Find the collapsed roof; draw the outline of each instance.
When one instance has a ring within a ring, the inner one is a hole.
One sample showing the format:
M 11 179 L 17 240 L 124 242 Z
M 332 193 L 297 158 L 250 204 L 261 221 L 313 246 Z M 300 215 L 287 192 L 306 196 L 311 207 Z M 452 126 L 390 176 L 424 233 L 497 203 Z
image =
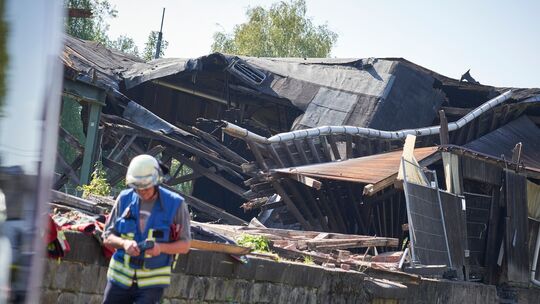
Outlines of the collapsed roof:
M 456 210 L 449 211 L 467 227 L 452 237 L 461 242 L 464 236 L 471 244 L 476 267 L 494 267 L 488 253 L 497 251 L 501 240 L 496 234 L 486 237 L 485 227 L 500 227 L 490 221 L 490 211 L 503 213 L 507 210 L 492 202 L 509 193 L 512 183 L 538 182 L 540 170 L 539 155 L 540 89 L 500 88 L 455 80 L 438 74 L 400 58 L 322 59 L 252 58 L 216 53 L 194 59 L 159 59 L 148 62 L 106 49 L 97 44 L 66 36 L 66 45 L 63 57 L 67 79 L 91 85 L 105 91 L 107 96 L 100 124 L 110 132 L 103 132 L 104 164 L 116 179 L 121 179 L 130 156 L 139 153 L 161 153 L 165 160 L 176 160 L 192 170 L 189 174 L 172 176 L 175 182 L 194 181 L 193 193 L 185 193 L 199 210 L 208 213 L 207 221 L 226 218 L 225 222 L 238 224 L 245 216 L 237 208 L 246 201 L 262 209 L 261 219 L 265 224 L 283 227 L 394 237 L 401 242 L 408 237 L 408 202 L 414 199 L 403 194 L 403 187 L 434 195 L 433 189 L 421 190 L 407 182 L 395 183 L 403 142 L 401 137 L 384 138 L 360 132 L 352 134 L 328 128 L 326 133 L 306 130 L 319 127 L 348 125 L 377 132 L 407 130 L 417 134 L 416 146 L 422 166 L 429 166 L 436 176 L 432 183 L 448 186 L 441 196 L 451 202 L 459 201 L 462 196 L 482 210 L 461 218 Z M 300 130 L 308 136 L 278 136 L 278 142 L 267 139 L 280 133 Z M 414 130 L 432 126 L 437 132 L 425 134 Z M 298 175 L 321 179 L 322 183 L 303 180 Z M 235 132 L 224 132 L 232 124 L 239 125 Z M 444 132 L 447 121 L 458 126 Z M 452 258 L 463 259 L 463 254 L 452 252 Z M 499 97 L 501 102 L 484 104 Z M 503 185 L 507 186 L 506 192 L 497 192 Z

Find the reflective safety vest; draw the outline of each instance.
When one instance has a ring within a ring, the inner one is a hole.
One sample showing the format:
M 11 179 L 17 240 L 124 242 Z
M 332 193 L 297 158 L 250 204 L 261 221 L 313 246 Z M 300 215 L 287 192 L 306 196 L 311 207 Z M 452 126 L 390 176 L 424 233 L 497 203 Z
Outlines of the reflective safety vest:
M 133 189 L 124 190 L 120 193 L 118 203 L 118 217 L 115 222 L 114 229 L 122 238 L 137 241 L 152 240 L 156 242 L 165 243 L 175 241 L 170 238 L 170 228 L 178 209 L 183 202 L 183 198 L 179 195 L 166 189 L 159 187 L 159 199 L 155 203 L 143 231 L 140 230 L 139 217 L 140 198 Z M 126 254 L 124 249 L 117 249 L 110 261 L 107 276 L 109 280 L 121 287 L 129 288 L 136 282 L 139 288 L 158 287 L 165 287 L 170 285 L 171 267 L 174 255 L 163 254 L 153 257 L 141 255 L 137 257 L 133 257 Z

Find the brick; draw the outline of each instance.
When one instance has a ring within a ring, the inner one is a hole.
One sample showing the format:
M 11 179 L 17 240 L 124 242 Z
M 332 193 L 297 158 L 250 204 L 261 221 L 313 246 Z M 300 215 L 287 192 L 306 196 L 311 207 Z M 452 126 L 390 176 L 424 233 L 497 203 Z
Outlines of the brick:
M 66 281 L 68 276 L 69 267 L 69 262 L 62 262 L 57 266 L 57 270 L 55 274 L 52 287 L 59 290 L 64 290 L 66 285 Z
M 77 295 L 74 293 L 63 293 L 61 294 L 60 294 L 57 300 L 57 303 L 60 304 L 73 303 L 77 303 Z
M 233 295 L 233 299 L 238 302 L 241 303 L 249 302 L 248 298 L 250 297 L 250 290 L 251 283 L 247 281 L 243 280 L 235 280 L 234 283 Z
M 43 304 L 55 304 L 57 301 L 58 297 L 60 293 L 58 291 L 52 290 L 42 290 L 40 297 L 40 302 Z
M 250 291 L 251 294 L 250 297 L 251 302 L 258 303 L 265 303 L 269 302 L 269 300 L 267 292 L 268 288 L 266 287 L 271 284 L 269 283 L 258 283 L 256 282 L 252 284 Z
M 42 287 L 44 288 L 48 288 L 53 286 L 54 284 L 53 283 L 55 278 L 57 265 L 57 260 L 48 259 L 44 259 L 44 274 L 42 283 Z
M 70 263 L 68 264 L 67 273 L 68 271 L 65 286 L 65 290 L 73 292 L 77 292 L 81 289 L 81 285 L 83 268 L 82 264 L 78 263 Z
M 198 300 L 200 301 L 204 299 L 204 297 L 206 290 L 207 285 L 207 281 L 205 278 L 199 277 L 192 277 L 191 280 L 192 283 L 189 289 L 189 299 L 193 299 Z
M 205 292 L 204 299 L 206 301 L 210 301 L 217 300 L 216 295 L 216 291 L 218 287 L 218 286 L 217 282 L 222 279 L 220 278 L 209 277 L 207 281 L 207 287 Z
M 81 282 L 80 286 L 79 291 L 83 292 L 92 293 L 98 293 L 103 292 L 103 289 L 98 289 L 100 277 L 100 267 L 97 265 L 87 265 L 82 268 L 81 272 L 79 273 Z

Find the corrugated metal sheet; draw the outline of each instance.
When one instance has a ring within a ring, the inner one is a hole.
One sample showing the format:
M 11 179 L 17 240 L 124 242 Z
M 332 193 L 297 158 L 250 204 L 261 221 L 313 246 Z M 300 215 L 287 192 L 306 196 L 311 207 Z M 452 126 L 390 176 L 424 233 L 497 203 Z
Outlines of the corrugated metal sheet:
M 465 145 L 466 148 L 492 156 L 499 158 L 503 155 L 506 160 L 512 160 L 512 150 L 519 141 L 523 144 L 522 151 L 521 160 L 526 167 L 540 169 L 540 130 L 526 115 L 521 117 L 486 135 Z
M 286 174 L 298 174 L 316 178 L 321 178 L 370 184 L 374 184 L 392 176 L 397 174 L 400 164 L 402 150 L 342 161 L 289 168 L 275 170 L 275 172 Z M 417 160 L 422 160 L 433 154 L 437 151 L 437 147 L 416 148 L 414 154 Z

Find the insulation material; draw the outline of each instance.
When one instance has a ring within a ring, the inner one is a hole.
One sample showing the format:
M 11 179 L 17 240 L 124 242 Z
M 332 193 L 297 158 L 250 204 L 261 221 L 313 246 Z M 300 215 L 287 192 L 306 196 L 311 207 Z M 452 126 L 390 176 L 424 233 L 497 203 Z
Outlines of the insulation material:
M 540 185 L 538 185 L 532 182 L 528 181 L 527 182 L 527 191 L 528 213 L 528 217 L 536 221 L 540 221 Z
M 446 188 L 448 192 L 459 194 L 462 193 L 460 180 L 459 159 L 458 155 L 452 154 L 443 151 L 442 155 L 445 177 Z
M 416 136 L 412 135 L 407 135 L 404 146 L 403 151 L 402 157 L 403 161 L 401 166 L 399 168 L 397 179 L 402 181 L 404 178 L 404 174 L 403 170 L 405 171 L 406 177 L 407 182 L 411 182 L 420 185 L 428 186 L 429 184 L 425 175 L 422 171 L 420 166 L 418 162 L 414 156 L 414 148 Z

